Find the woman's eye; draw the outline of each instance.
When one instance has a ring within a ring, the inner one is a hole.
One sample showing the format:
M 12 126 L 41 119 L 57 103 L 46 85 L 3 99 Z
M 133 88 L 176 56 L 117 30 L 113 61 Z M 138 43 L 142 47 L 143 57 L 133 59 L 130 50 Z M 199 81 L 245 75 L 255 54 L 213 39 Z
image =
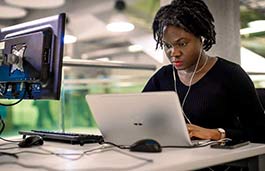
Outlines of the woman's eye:
M 179 47 L 184 47 L 188 44 L 185 42 L 180 42 L 179 45 Z
M 164 43 L 165 48 L 170 49 L 172 46 L 166 43 Z

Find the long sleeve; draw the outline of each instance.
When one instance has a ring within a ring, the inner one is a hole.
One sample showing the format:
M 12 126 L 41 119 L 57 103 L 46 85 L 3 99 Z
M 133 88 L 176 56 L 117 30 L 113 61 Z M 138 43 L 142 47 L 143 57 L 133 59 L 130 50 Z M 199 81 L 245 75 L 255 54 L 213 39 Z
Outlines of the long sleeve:
M 253 84 L 251 80 L 247 74 L 240 68 L 242 67 L 235 67 L 232 74 L 233 76 L 231 80 L 231 86 L 230 88 L 231 98 L 234 103 L 235 113 L 240 121 L 242 128 L 242 133 L 246 139 L 248 139 L 253 142 L 256 142 L 265 143 L 265 115 L 263 109 L 259 100 Z M 231 135 L 233 130 L 228 130 L 228 137 L 230 133 Z
M 183 110 L 191 122 L 192 123 L 202 127 L 215 129 L 216 128 L 225 128 L 227 137 L 233 139 L 243 139 L 255 142 L 265 143 L 265 115 L 256 93 L 254 85 L 247 74 L 239 65 L 218 57 L 216 64 L 207 72 L 205 76 L 191 86 L 190 92 L 188 93 L 187 98 L 183 106 Z M 168 65 L 163 67 L 154 74 L 147 83 L 142 92 L 151 91 L 174 91 L 174 83 L 172 66 Z M 182 105 L 183 100 L 187 93 L 188 87 L 182 83 L 177 74 L 176 75 L 176 82 L 177 92 Z
M 172 65 L 166 65 L 168 66 L 164 66 L 157 71 L 148 81 L 143 90 L 143 92 L 158 91 L 174 91 L 174 82 L 173 78 Z

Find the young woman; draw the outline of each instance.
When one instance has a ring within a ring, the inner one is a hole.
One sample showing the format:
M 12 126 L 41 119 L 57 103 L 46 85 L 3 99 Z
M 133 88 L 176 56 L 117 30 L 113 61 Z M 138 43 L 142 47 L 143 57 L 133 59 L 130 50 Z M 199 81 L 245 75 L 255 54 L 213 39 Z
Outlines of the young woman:
M 172 64 L 164 66 L 155 73 L 150 79 L 144 88 L 142 92 L 153 91 L 175 91 L 178 93 L 185 115 L 189 132 L 191 138 L 207 139 L 218 140 L 224 138 L 230 138 L 234 140 L 249 140 L 252 142 L 265 143 L 265 118 L 264 111 L 259 101 L 253 84 L 246 72 L 238 65 L 222 58 L 217 56 L 209 56 L 204 52 L 210 49 L 215 42 L 215 32 L 214 19 L 208 8 L 202 0 L 173 0 L 171 4 L 161 7 L 154 18 L 153 25 L 153 33 L 158 47 L 162 47 Z

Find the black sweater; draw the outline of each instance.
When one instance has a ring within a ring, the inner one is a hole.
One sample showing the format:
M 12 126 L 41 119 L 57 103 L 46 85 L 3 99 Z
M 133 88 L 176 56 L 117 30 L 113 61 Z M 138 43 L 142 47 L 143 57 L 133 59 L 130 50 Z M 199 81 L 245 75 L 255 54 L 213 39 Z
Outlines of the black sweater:
M 222 128 L 226 130 L 226 137 L 234 139 L 245 139 L 254 142 L 258 142 L 265 143 L 265 116 L 264 111 L 257 96 L 254 86 L 251 80 L 244 70 L 239 65 L 218 57 L 218 59 L 214 66 L 206 73 L 206 75 L 197 82 L 191 86 L 191 88 L 186 100 L 183 110 L 192 123 L 207 128 Z M 174 83 L 172 65 L 167 65 L 158 70 L 150 79 L 144 88 L 142 92 L 153 91 L 174 91 Z M 177 73 L 176 76 L 176 85 L 181 104 L 188 89 L 188 87 L 181 82 Z

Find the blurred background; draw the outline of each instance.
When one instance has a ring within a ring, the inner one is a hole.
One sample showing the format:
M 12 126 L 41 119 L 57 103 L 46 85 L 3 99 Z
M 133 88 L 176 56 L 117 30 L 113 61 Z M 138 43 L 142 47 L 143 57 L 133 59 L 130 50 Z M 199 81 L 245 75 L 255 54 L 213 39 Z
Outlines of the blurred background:
M 4 118 L 6 122 L 6 128 L 3 135 L 16 135 L 18 130 L 42 129 L 49 130 L 64 130 L 70 132 L 84 132 L 93 131 L 97 132 L 97 126 L 85 101 L 85 94 L 116 93 L 121 93 L 140 92 L 150 76 L 159 68 L 163 65 L 168 63 L 161 50 L 155 50 L 155 42 L 153 38 L 151 27 L 153 18 L 160 5 L 160 0 L 22 0 L 0 0 L 0 28 L 57 14 L 63 12 L 67 13 L 64 53 L 64 59 L 62 93 L 60 101 L 48 100 L 35 101 L 31 100 L 25 100 L 17 105 L 10 107 L 6 107 L 0 106 L 0 113 Z M 240 16 L 240 40 L 241 44 L 240 57 L 241 66 L 248 72 L 256 87 L 261 88 L 265 87 L 265 0 L 239 0 Z M 115 27 L 115 23 L 121 24 Z

